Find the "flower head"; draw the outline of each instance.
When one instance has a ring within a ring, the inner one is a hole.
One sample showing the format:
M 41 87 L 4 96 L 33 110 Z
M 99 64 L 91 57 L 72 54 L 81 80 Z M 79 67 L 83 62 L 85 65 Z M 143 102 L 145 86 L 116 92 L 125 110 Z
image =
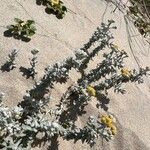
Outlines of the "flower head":
M 105 125 L 109 130 L 112 135 L 115 135 L 117 133 L 117 129 L 115 125 L 116 119 L 111 115 L 104 115 L 100 117 L 101 123 Z
M 89 86 L 87 88 L 87 92 L 90 93 L 88 94 L 95 97 L 96 95 L 96 90 L 93 88 L 95 87 Z
M 113 123 L 116 123 L 116 119 L 113 115 L 109 114 L 109 118 L 111 118 Z
M 119 49 L 118 45 L 112 44 L 112 47 L 115 49 Z
M 60 1 L 61 0 L 51 0 L 52 5 L 58 5 Z
M 123 77 L 130 78 L 131 74 L 131 70 L 130 72 L 127 68 L 123 68 L 122 70 L 121 68 L 121 73 Z
M 110 129 L 112 134 L 112 135 L 116 135 L 117 131 L 117 129 L 115 125 L 112 125 Z
M 110 127 L 113 121 L 111 117 L 110 119 L 110 117 L 106 115 L 107 116 L 102 116 L 101 118 L 101 122 L 107 126 L 109 127 L 109 125 Z

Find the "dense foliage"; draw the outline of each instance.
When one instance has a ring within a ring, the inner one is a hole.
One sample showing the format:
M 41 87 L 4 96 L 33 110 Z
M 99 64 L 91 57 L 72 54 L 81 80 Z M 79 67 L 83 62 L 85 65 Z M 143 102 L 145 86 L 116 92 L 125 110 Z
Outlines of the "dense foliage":
M 51 14 L 55 14 L 57 18 L 62 19 L 65 15 L 65 14 L 67 11 L 66 5 L 65 7 L 64 4 L 61 0 L 36 0 L 36 1 L 38 5 L 42 5 L 46 6 L 46 9 L 45 9 L 47 13 Z
M 29 39 L 30 41 L 30 37 L 34 35 L 36 31 L 35 24 L 34 26 L 35 22 L 32 20 L 27 20 L 25 23 L 23 20 L 16 18 L 14 20 L 16 24 L 15 25 L 11 25 L 7 26 L 8 31 L 6 31 L 15 38 L 20 39 L 24 39 L 22 38 Z
M 83 115 L 85 112 L 85 108 L 93 98 L 97 100 L 97 106 L 99 109 L 99 106 L 105 110 L 109 108 L 101 100 L 101 96 L 107 100 L 111 100 L 108 97 L 110 89 L 114 89 L 114 92 L 118 92 L 125 93 L 125 89 L 121 86 L 130 82 L 135 82 L 142 83 L 143 81 L 142 76 L 147 74 L 149 70 L 147 66 L 144 70 L 142 67 L 139 71 L 133 70 L 129 70 L 127 66 L 124 65 L 124 59 L 128 57 L 127 53 L 123 50 L 120 50 L 113 42 L 113 36 L 110 30 L 117 29 L 113 24 L 114 20 L 109 20 L 107 24 L 102 23 L 97 29 L 87 43 L 80 49 L 76 51 L 74 56 L 66 59 L 63 62 L 48 66 L 45 70 L 45 74 L 41 80 L 36 82 L 32 89 L 28 90 L 23 99 L 15 108 L 9 108 L 3 105 L 2 101 L 3 97 L 2 93 L 0 97 L 0 114 L 1 118 L 0 125 L 0 147 L 6 149 L 12 150 L 21 149 L 29 149 L 33 146 L 36 146 L 36 142 L 48 142 L 51 147 L 54 139 L 57 144 L 57 138 L 61 137 L 67 140 L 74 139 L 75 141 L 82 140 L 82 142 L 88 142 L 92 147 L 98 137 L 104 138 L 107 141 L 111 140 L 117 132 L 117 123 L 115 117 L 111 114 L 97 114 L 97 116 L 90 116 L 85 125 L 81 128 L 77 127 L 76 122 L 78 117 Z M 72 84 L 64 93 L 56 107 L 50 108 L 52 102 L 56 98 L 52 98 L 50 94 L 55 84 L 59 83 L 63 84 L 66 83 L 70 76 L 70 72 L 73 68 L 82 75 L 73 86 Z M 99 53 L 103 58 L 98 63 L 96 67 L 87 72 L 88 65 Z M 31 59 L 32 73 L 37 74 L 34 70 L 36 62 L 36 58 L 37 50 L 32 50 L 33 59 Z

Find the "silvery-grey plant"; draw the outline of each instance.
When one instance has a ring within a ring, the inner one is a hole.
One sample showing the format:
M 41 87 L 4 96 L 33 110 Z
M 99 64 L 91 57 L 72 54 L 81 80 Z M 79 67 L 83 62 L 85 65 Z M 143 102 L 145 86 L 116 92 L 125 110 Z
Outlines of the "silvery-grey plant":
M 39 93 L 40 94 L 36 95 L 36 99 L 43 97 L 46 92 L 47 92 L 49 86 L 51 89 L 55 83 L 60 82 L 66 82 L 69 76 L 69 72 L 72 68 L 76 68 L 75 69 L 83 74 L 84 74 L 84 70 L 87 66 L 89 62 L 93 58 L 97 55 L 99 51 L 104 50 L 104 49 L 110 42 L 114 37 L 113 37 L 111 32 L 110 31 L 111 29 L 115 29 L 116 27 L 111 25 L 115 22 L 113 20 L 109 20 L 107 24 L 102 23 L 102 25 L 100 29 L 99 26 L 93 35 L 90 39 L 84 46 L 84 47 L 75 52 L 75 56 L 73 57 L 68 58 L 62 62 L 61 63 L 57 63 L 52 66 L 51 65 L 45 69 L 45 74 L 43 77 L 30 91 L 31 96 L 35 98 L 35 93 Z M 95 43 L 95 46 L 98 42 L 98 47 L 97 45 L 90 54 L 88 51 Z
M 116 29 L 113 25 L 114 21 L 109 20 L 107 24 L 102 24 L 101 29 L 99 27 L 87 44 L 82 48 L 76 51 L 74 56 L 68 58 L 61 63 L 57 63 L 52 66 L 50 66 L 45 69 L 45 73 L 43 77 L 40 81 L 37 81 L 33 88 L 27 91 L 23 101 L 16 107 L 12 109 L 5 107 L 1 104 L 0 107 L 0 112 L 1 118 L 0 124 L 2 136 L 0 136 L 1 143 L 0 146 L 5 149 L 17 149 L 31 148 L 31 146 L 36 145 L 36 141 L 41 142 L 50 142 L 55 139 L 57 141 L 57 137 L 62 137 L 67 140 L 74 139 L 75 141 L 80 140 L 88 143 L 92 146 L 98 137 L 102 137 L 108 141 L 112 139 L 113 135 L 107 125 L 104 124 L 101 120 L 96 117 L 90 116 L 86 124 L 82 128 L 78 128 L 75 124 L 76 118 L 84 113 L 84 107 L 88 104 L 92 97 L 95 97 L 100 104 L 101 99 L 98 97 L 103 95 L 104 98 L 107 98 L 110 89 L 114 88 L 114 92 L 119 92 L 124 93 L 124 89 L 122 89 L 122 84 L 125 84 L 129 82 L 142 82 L 142 76 L 148 74 L 149 68 L 141 69 L 138 71 L 125 69 L 124 60 L 127 56 L 127 53 L 118 49 L 113 43 L 113 37 L 109 29 Z M 74 85 L 70 86 L 65 92 L 56 108 L 48 108 L 53 98 L 49 95 L 55 84 L 60 83 L 65 83 L 69 77 L 69 73 L 71 69 L 76 69 L 81 75 L 81 76 Z M 88 72 L 86 70 L 90 61 L 96 57 L 99 52 L 103 53 L 103 59 L 96 67 Z M 40 139 L 39 134 L 42 135 Z
M 15 62 L 17 55 L 18 57 L 18 52 L 15 48 L 8 56 L 8 58 L 6 62 L 4 62 L 6 63 L 2 65 L 1 68 L 2 71 L 9 71 L 14 69 L 15 67 L 16 69 L 16 62 Z
M 31 49 L 32 58 L 29 58 L 31 67 L 27 68 L 21 66 L 20 69 L 21 72 L 23 72 L 23 76 L 27 76 L 25 77 L 28 78 L 32 77 L 32 79 L 35 79 L 36 75 L 37 75 L 36 66 L 38 62 L 37 59 L 37 55 L 39 51 L 37 49 L 33 49 L 32 51 Z
M 109 29 L 115 29 L 116 27 L 111 25 L 115 22 L 109 19 L 108 24 L 102 24 L 102 28 L 97 28 L 97 30 L 94 34 L 90 39 L 88 43 L 84 45 L 84 47 L 75 52 L 74 56 L 66 59 L 63 63 L 57 63 L 52 66 L 47 67 L 45 70 L 45 74 L 41 80 L 41 81 L 37 82 L 35 86 L 29 91 L 28 91 L 31 99 L 36 99 L 37 101 L 42 100 L 44 96 L 49 92 L 49 87 L 51 90 L 56 82 L 65 83 L 69 77 L 69 71 L 73 68 L 80 72 L 82 76 L 77 82 L 77 84 L 70 87 L 61 99 L 57 109 L 52 109 L 48 112 L 52 115 L 52 114 L 56 116 L 56 119 L 60 124 L 65 125 L 69 123 L 73 124 L 70 126 L 73 127 L 75 122 L 77 118 L 77 116 L 81 115 L 83 111 L 85 106 L 88 105 L 88 102 L 91 98 L 86 91 L 87 85 L 94 85 L 94 90 L 95 88 L 97 97 L 99 104 L 99 95 L 104 95 L 104 97 L 107 97 L 109 89 L 114 88 L 114 91 L 123 93 L 126 91 L 120 87 L 121 85 L 126 83 L 130 81 L 133 82 L 140 81 L 143 75 L 146 75 L 150 68 L 142 69 L 141 67 L 140 72 L 133 70 L 131 76 L 128 80 L 121 74 L 121 69 L 124 68 L 124 59 L 128 57 L 127 53 L 124 51 L 119 49 L 112 43 L 113 37 Z M 109 48 L 111 50 L 103 53 L 103 61 L 97 65 L 97 67 L 93 69 L 88 73 L 84 72 L 88 66 L 88 63 L 101 51 L 105 49 L 105 48 Z M 100 83 L 94 84 L 97 80 Z M 104 136 L 107 140 L 108 136 Z M 120 70 L 120 74 L 119 75 L 118 70 Z M 80 139 L 82 136 L 77 137 Z M 73 134 L 72 138 L 75 138 Z M 92 52 L 88 52 L 92 50 Z M 77 130 L 80 131 L 82 130 Z M 84 140 L 87 141 L 89 140 Z
M 96 139 L 100 136 L 104 137 L 108 140 L 112 139 L 112 135 L 107 132 L 108 129 L 104 126 L 102 124 L 99 120 L 91 116 L 90 117 L 87 123 L 83 129 L 78 127 L 74 126 L 74 129 L 71 124 L 71 122 L 69 127 L 64 126 L 64 124 L 59 124 L 61 123 L 56 120 L 57 121 L 50 121 L 49 119 L 45 118 L 45 114 L 37 110 L 36 114 L 29 116 L 24 117 L 24 113 L 26 110 L 21 107 L 17 106 L 12 109 L 11 109 L 7 107 L 2 104 L 2 99 L 3 95 L 1 93 L 0 98 L 1 98 L 0 109 L 0 114 L 1 118 L 0 125 L 0 148 L 15 150 L 20 149 L 29 149 L 31 148 L 31 144 L 34 144 L 38 138 L 38 134 L 42 135 L 41 137 L 40 135 L 41 142 L 46 141 L 50 141 L 53 136 L 55 135 L 59 135 L 68 140 L 71 139 L 77 140 L 80 139 L 92 145 Z M 42 108 L 42 103 L 41 106 Z
M 37 53 L 40 52 L 36 49 L 33 49 L 31 52 L 31 53 L 33 56 L 34 57 L 30 58 L 30 63 L 31 67 L 29 68 L 28 69 L 30 73 L 30 77 L 31 75 L 33 79 L 34 79 L 37 73 L 36 68 L 36 64 L 38 63 L 37 58 Z

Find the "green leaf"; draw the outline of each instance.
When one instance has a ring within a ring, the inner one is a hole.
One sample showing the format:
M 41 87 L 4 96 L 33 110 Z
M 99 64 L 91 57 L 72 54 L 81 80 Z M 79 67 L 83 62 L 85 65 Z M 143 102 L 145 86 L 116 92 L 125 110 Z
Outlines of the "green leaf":
M 26 32 L 27 36 L 32 36 L 36 33 L 35 32 L 31 30 L 27 30 Z
M 67 13 L 67 8 L 64 6 L 62 6 L 62 11 L 66 11 Z
M 14 26 L 13 30 L 14 32 L 18 32 L 19 30 L 20 29 L 16 26 Z
M 39 51 L 37 49 L 33 49 L 32 51 L 31 49 L 31 53 L 34 55 L 36 55 Z
M 14 20 L 15 22 L 20 24 L 24 22 L 23 20 L 22 22 L 22 20 L 18 18 L 14 18 Z
M 32 25 L 31 27 L 30 25 L 30 30 L 35 31 L 36 31 L 36 27 Z
M 62 0 L 61 2 L 60 0 L 60 4 L 63 4 Z
M 10 25 L 6 26 L 7 29 L 12 30 L 14 29 L 14 25 Z
M 33 24 L 35 24 L 35 21 L 33 20 L 27 20 L 27 22 L 26 23 L 30 25 Z

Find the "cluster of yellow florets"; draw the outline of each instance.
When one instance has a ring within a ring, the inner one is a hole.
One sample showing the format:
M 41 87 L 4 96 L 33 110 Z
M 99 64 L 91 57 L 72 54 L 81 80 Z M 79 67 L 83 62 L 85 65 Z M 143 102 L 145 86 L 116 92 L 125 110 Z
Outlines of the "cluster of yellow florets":
M 117 129 L 115 125 L 116 121 L 116 119 L 111 115 L 104 115 L 100 117 L 101 123 L 103 124 L 108 128 L 109 128 L 110 131 L 112 135 L 115 135 L 117 133 Z
M 119 49 L 118 45 L 112 44 L 112 47 L 116 49 Z
M 131 76 L 131 71 L 126 68 L 122 68 L 124 69 L 121 69 L 121 74 L 123 77 L 130 78 Z
M 51 4 L 54 5 L 58 5 L 60 2 L 60 0 L 51 0 Z
M 87 91 L 90 96 L 94 96 L 95 98 L 96 94 L 96 90 L 94 89 L 95 88 L 89 85 L 87 88 Z

